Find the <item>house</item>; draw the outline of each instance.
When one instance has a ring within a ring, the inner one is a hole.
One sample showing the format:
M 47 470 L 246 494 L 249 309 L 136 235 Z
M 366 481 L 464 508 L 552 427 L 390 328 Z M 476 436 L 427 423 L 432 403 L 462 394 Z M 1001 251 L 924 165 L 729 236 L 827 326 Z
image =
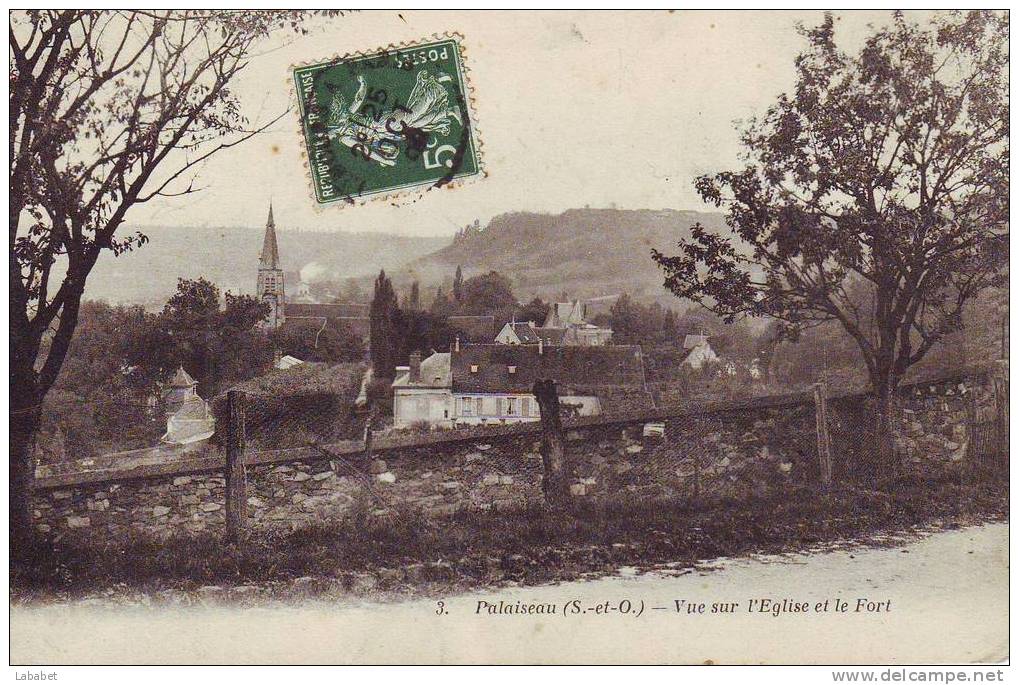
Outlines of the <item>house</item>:
M 612 336 L 612 330 L 594 325 L 587 322 L 587 306 L 583 301 L 575 300 L 571 302 L 558 302 L 553 304 L 545 321 L 540 330 L 562 331 L 561 344 L 567 346 L 601 346 L 608 345 Z
M 534 322 L 514 322 L 506 323 L 497 335 L 495 339 L 495 343 L 506 344 L 537 344 L 539 340 L 539 335 Z
M 425 422 L 433 426 L 452 426 L 451 376 L 451 353 L 434 353 L 424 360 L 419 352 L 410 354 L 409 365 L 396 367 L 396 375 L 392 385 L 394 392 L 393 414 L 395 428 L 405 428 L 417 423 Z
M 684 339 L 683 348 L 687 353 L 682 363 L 695 369 L 699 369 L 706 363 L 718 362 L 719 358 L 709 344 L 709 337 L 703 334 L 699 335 L 686 335 Z
M 642 354 L 639 346 L 548 346 L 539 338 L 538 344 L 498 344 L 456 345 L 450 353 L 434 353 L 425 360 L 413 354 L 408 367 L 399 367 L 394 384 L 394 425 L 399 428 L 419 422 L 445 427 L 515 423 L 540 420 L 540 413 L 531 389 L 537 379 L 552 379 L 557 382 L 561 405 L 566 413 L 582 416 L 651 408 L 653 403 L 646 385 Z
M 167 428 L 160 442 L 172 444 L 189 444 L 210 438 L 215 433 L 215 420 L 210 411 L 207 402 L 197 395 L 197 382 L 180 366 L 174 376 L 164 399 L 167 421 Z
M 532 322 L 513 322 L 506 323 L 495 338 L 495 342 L 499 344 L 535 345 L 540 342 L 547 346 L 554 346 L 566 344 L 564 341 L 569 331 L 567 328 L 552 328 L 538 327 Z

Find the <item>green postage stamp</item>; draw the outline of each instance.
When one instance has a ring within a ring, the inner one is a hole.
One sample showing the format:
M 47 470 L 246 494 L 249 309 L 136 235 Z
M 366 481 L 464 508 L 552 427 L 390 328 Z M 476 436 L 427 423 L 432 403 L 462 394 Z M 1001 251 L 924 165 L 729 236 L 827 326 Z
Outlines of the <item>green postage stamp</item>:
M 317 204 L 352 203 L 371 198 L 386 197 L 454 185 L 483 174 L 468 79 L 460 36 L 447 36 L 292 68 L 313 194 Z

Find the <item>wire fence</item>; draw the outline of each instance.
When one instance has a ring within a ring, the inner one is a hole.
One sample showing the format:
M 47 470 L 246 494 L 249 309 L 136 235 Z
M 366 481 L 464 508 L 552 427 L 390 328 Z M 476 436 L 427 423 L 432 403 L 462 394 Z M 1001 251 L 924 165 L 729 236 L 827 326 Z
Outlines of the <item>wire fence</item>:
M 325 469 L 351 485 L 373 508 L 406 516 L 408 511 L 443 510 L 490 507 L 494 503 L 540 501 L 550 478 L 549 458 L 550 430 L 568 456 L 567 487 L 571 498 L 632 498 L 692 503 L 718 498 L 745 498 L 775 490 L 793 492 L 796 487 L 829 487 L 857 480 L 873 462 L 880 438 L 879 405 L 873 395 L 833 396 L 821 386 L 811 395 L 762 398 L 668 411 L 656 410 L 617 415 L 561 416 L 561 428 L 545 421 L 449 430 L 395 430 L 384 414 L 384 406 L 371 401 L 362 365 L 254 380 L 208 402 L 186 392 L 167 419 L 162 446 L 119 453 L 108 463 L 75 464 L 64 471 L 103 471 L 109 478 L 147 464 L 159 464 L 159 476 L 174 475 L 173 464 L 201 456 L 203 464 L 224 464 L 228 528 L 231 512 L 243 527 L 245 504 L 245 467 L 296 465 L 277 480 L 270 495 L 284 504 L 301 498 L 300 488 L 317 488 L 309 499 L 320 499 L 327 485 L 315 486 Z M 1000 369 L 984 379 L 961 376 L 902 389 L 892 405 L 893 460 L 904 469 L 921 470 L 962 461 L 1007 464 L 1008 369 Z M 182 444 L 169 440 L 195 438 Z

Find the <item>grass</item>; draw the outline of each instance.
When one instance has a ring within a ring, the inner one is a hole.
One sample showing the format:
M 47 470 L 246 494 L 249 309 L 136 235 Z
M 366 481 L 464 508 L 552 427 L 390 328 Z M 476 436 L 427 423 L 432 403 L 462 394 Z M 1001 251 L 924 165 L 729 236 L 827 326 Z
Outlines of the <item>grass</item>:
M 225 545 L 217 534 L 183 535 L 161 540 L 140 537 L 108 542 L 81 539 L 42 543 L 26 566 L 12 567 L 12 598 L 16 601 L 85 596 L 113 588 L 149 594 L 165 590 L 193 591 L 208 585 L 246 585 L 285 586 L 299 578 L 349 582 L 353 575 L 369 576 L 380 589 L 438 584 L 442 589 L 475 587 L 509 580 L 532 584 L 575 579 L 585 574 L 610 572 L 621 565 L 651 566 L 670 562 L 689 566 L 718 557 L 803 550 L 824 543 L 851 540 L 933 524 L 954 525 L 1008 518 L 1008 473 L 968 468 L 931 476 L 902 478 L 878 491 L 842 486 L 825 493 L 809 487 L 787 487 L 740 499 L 656 502 L 634 499 L 605 504 L 583 502 L 570 512 L 554 512 L 538 505 L 507 511 L 457 515 L 447 520 L 428 519 L 408 509 L 386 520 L 371 516 L 368 502 L 358 504 L 349 518 L 289 532 L 256 530 L 240 543 Z

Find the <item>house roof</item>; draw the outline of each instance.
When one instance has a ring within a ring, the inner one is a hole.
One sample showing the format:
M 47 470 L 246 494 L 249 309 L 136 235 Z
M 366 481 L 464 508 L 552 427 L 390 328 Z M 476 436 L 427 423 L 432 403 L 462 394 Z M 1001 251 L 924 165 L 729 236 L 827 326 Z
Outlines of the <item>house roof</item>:
M 521 322 L 506 323 L 515 334 L 521 344 L 537 344 L 539 339 L 536 331 L 529 323 Z
M 553 304 L 550 310 L 543 327 L 550 328 L 561 328 L 575 326 L 580 326 L 585 324 L 587 315 L 587 303 L 581 300 L 575 300 L 571 302 L 558 302 Z
M 587 393 L 599 395 L 601 391 L 613 389 L 645 390 L 645 381 L 642 355 L 639 346 L 608 346 L 594 347 L 546 346 L 540 353 L 537 345 L 491 345 L 464 345 L 460 351 L 451 353 L 451 378 L 453 391 L 486 393 L 507 392 L 531 392 L 535 380 L 552 379 L 558 384 L 560 393 Z
M 561 345 L 568 329 L 562 328 L 541 327 L 536 329 L 536 333 L 540 336 L 541 340 L 547 345 Z
M 192 396 L 183 402 L 181 406 L 173 416 L 175 420 L 208 420 L 210 417 L 207 402 L 196 396 Z
M 709 336 L 705 335 L 686 335 L 684 339 L 683 349 L 688 349 L 696 347 L 703 344 L 708 344 Z
M 287 302 L 285 306 L 285 318 L 326 318 L 331 319 L 353 317 L 359 318 L 368 316 L 369 305 L 359 304 L 337 303 L 333 304 Z
M 287 369 L 305 363 L 304 361 L 291 355 L 283 355 L 276 364 L 276 368 L 281 369 Z
M 293 317 L 289 315 L 290 306 L 288 303 L 286 317 L 280 329 L 289 333 L 305 335 L 312 339 L 317 332 L 327 323 L 346 331 L 365 340 L 369 337 L 370 329 L 370 321 L 368 317 L 326 317 L 322 316 L 312 317 Z
M 628 389 L 604 388 L 597 392 L 603 413 L 612 414 L 653 409 L 655 408 L 653 397 L 649 391 L 641 389 Z
M 489 342 L 496 333 L 495 322 L 494 316 L 488 315 L 479 315 L 475 316 L 465 315 L 456 315 L 447 317 L 448 322 L 451 327 L 464 334 L 469 340 Z
M 175 388 L 189 388 L 197 385 L 197 382 L 184 370 L 182 364 L 176 372 L 170 383 L 170 387 Z
M 393 387 L 441 387 L 446 388 L 450 387 L 450 353 L 435 352 L 427 358 L 421 361 L 421 381 L 412 384 L 409 379 L 409 371 L 401 371 L 392 383 Z

